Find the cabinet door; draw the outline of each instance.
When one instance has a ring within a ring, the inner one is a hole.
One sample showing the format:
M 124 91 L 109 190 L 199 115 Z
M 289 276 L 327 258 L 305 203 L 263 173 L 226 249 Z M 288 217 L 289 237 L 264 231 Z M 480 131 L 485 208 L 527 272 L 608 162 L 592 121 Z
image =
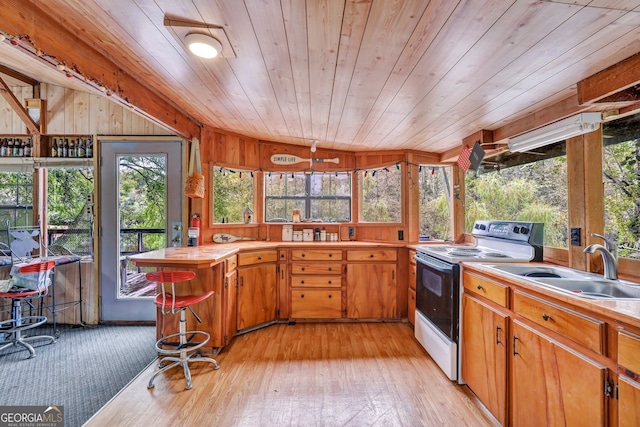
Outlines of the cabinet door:
M 474 298 L 464 293 L 462 309 L 463 313 L 462 336 L 462 377 L 466 383 L 502 425 L 506 425 L 507 418 L 507 341 L 509 337 L 507 329 L 508 316 L 499 312 Z
M 636 427 L 640 425 L 640 384 L 628 378 L 621 376 L 618 383 L 619 412 L 619 427 Z
M 231 339 L 237 332 L 237 270 L 233 270 L 225 275 L 225 281 L 224 285 L 225 289 L 225 307 L 224 314 L 225 318 L 224 323 L 224 341 L 225 345 L 229 343 Z
M 347 271 L 347 308 L 348 318 L 367 319 L 387 319 L 396 317 L 396 264 L 348 264 Z
M 546 425 L 587 426 L 605 426 L 605 406 L 604 385 L 607 368 L 556 342 L 514 319 L 512 323 L 512 375 L 511 379 L 512 411 L 512 426 L 542 426 Z
M 238 269 L 237 322 L 238 330 L 247 328 L 276 319 L 276 287 L 277 277 L 275 264 L 266 264 Z
M 408 320 L 410 324 L 415 326 L 415 322 L 416 300 L 416 291 L 413 289 L 409 288 L 408 291 Z

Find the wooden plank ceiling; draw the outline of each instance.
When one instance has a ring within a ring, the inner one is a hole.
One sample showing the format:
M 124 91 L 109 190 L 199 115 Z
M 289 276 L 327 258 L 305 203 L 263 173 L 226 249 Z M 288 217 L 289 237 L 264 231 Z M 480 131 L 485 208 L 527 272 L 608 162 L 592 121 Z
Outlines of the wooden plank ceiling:
M 159 117 L 150 103 L 167 102 L 162 111 L 175 107 L 176 111 L 158 119 L 184 134 L 189 134 L 188 120 L 260 139 L 306 145 L 316 138 L 320 147 L 359 151 L 367 150 L 412 149 L 440 154 L 459 146 L 464 138 L 486 128 L 502 138 L 524 131 L 523 124 L 540 111 L 559 111 L 536 121 L 553 121 L 572 111 L 604 107 L 578 105 L 577 82 L 640 52 L 640 0 L 561 0 L 557 1 L 505 0 L 243 0 L 7 0 L 0 28 L 8 37 L 0 51 L 0 65 L 19 68 L 22 73 L 42 81 L 51 81 L 56 61 L 73 67 L 75 77 L 87 80 L 86 90 L 96 90 L 96 83 L 148 113 Z M 211 32 L 222 39 L 227 55 L 210 60 L 198 59 L 186 51 L 183 39 L 188 32 Z M 222 26 L 223 30 L 164 26 L 165 17 Z M 20 46 L 10 46 L 10 37 L 21 35 Z M 182 114 L 188 119 L 182 122 L 174 118 Z

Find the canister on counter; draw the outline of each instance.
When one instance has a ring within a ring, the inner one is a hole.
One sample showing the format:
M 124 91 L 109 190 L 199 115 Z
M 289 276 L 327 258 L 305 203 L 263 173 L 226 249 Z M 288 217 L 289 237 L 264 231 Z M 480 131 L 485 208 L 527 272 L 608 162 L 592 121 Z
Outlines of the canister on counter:
M 296 231 L 293 231 L 293 241 L 294 241 L 298 242 L 303 241 L 303 235 L 302 231 L 298 231 L 300 230 Z
M 291 225 L 283 225 L 282 230 L 282 241 L 292 241 L 293 239 L 293 226 Z

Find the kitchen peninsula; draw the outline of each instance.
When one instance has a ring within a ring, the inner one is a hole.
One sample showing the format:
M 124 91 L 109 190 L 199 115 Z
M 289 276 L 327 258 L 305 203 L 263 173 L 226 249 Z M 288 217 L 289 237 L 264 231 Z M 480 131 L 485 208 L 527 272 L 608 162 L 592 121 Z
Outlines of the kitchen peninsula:
M 282 242 L 246 241 L 237 243 L 207 245 L 192 247 L 172 247 L 129 256 L 129 260 L 138 267 L 150 267 L 166 270 L 190 270 L 196 273 L 195 279 L 176 288 L 179 294 L 200 294 L 210 290 L 215 292 L 214 296 L 196 305 L 193 310 L 204 320 L 199 325 L 193 316 L 187 316 L 187 328 L 202 330 L 209 333 L 211 337 L 209 350 L 214 354 L 227 344 L 238 331 L 245 332 L 281 321 L 383 321 L 407 319 L 407 287 L 408 255 L 405 245 L 373 242 Z M 174 333 L 178 327 L 178 315 L 158 316 L 157 327 L 158 336 Z

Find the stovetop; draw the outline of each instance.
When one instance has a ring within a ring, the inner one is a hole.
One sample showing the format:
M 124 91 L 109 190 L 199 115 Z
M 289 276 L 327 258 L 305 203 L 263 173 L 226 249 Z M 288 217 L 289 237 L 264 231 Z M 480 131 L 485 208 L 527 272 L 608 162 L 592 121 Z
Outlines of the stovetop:
M 472 246 L 460 244 L 426 244 L 417 246 L 417 252 L 428 255 L 447 262 L 456 263 L 461 261 L 524 262 L 542 260 L 542 223 L 532 223 L 512 221 L 476 221 L 472 234 L 476 240 L 476 245 Z

